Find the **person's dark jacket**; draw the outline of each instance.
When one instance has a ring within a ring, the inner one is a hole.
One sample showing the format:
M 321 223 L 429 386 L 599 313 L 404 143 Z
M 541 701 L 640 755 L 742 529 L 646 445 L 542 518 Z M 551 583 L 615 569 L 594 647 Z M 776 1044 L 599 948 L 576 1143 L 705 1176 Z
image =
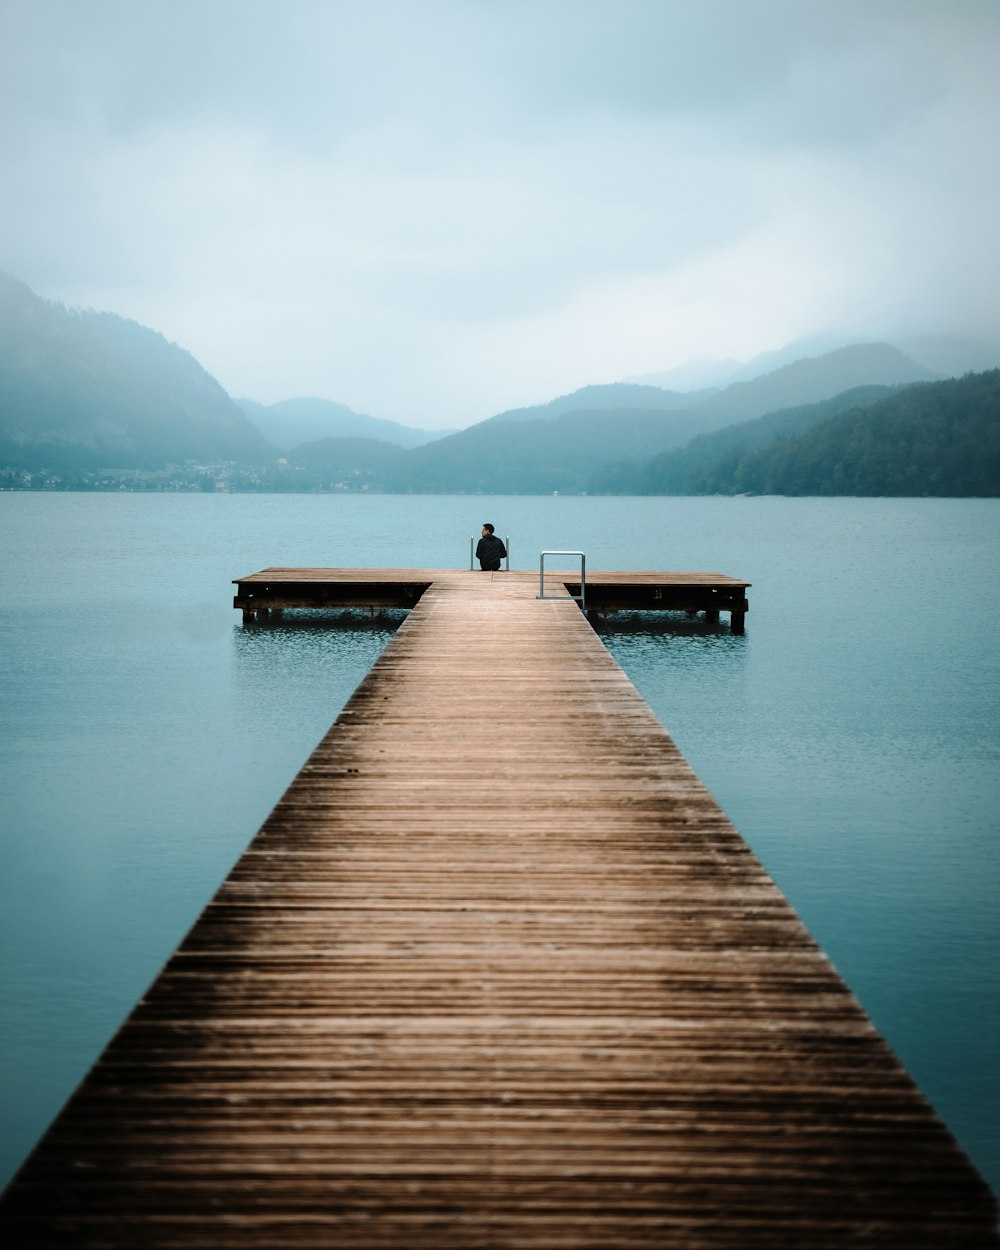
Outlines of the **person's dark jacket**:
M 476 556 L 479 560 L 482 570 L 499 570 L 500 562 L 507 554 L 505 546 L 502 540 L 494 534 L 482 537 L 479 541 L 476 548 Z

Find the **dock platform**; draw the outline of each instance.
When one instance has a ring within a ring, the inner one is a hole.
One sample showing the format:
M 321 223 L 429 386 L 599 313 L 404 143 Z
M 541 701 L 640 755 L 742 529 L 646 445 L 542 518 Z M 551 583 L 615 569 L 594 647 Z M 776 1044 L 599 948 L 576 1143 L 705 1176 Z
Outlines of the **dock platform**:
M 412 608 L 430 586 L 443 581 L 463 585 L 470 578 L 483 578 L 482 571 L 348 569 L 274 567 L 234 580 L 237 590 L 233 601 L 247 623 L 287 609 L 387 608 Z M 586 601 L 589 609 L 602 615 L 624 610 L 658 611 L 681 610 L 691 615 L 703 613 L 708 621 L 718 621 L 721 612 L 728 612 L 733 633 L 742 633 L 749 606 L 745 595 L 750 583 L 723 574 L 708 572 L 600 572 L 586 571 Z M 580 596 L 580 569 L 560 572 L 552 568 L 548 574 L 550 588 L 561 584 L 571 595 Z M 530 590 L 539 586 L 539 572 L 510 570 L 497 574 Z
M 852 1246 L 997 1248 L 996 1201 L 780 892 L 571 600 L 536 599 L 537 585 L 505 573 L 435 577 L 183 942 L 0 1200 L 0 1241 L 9 1248 L 72 1246 L 158 1250 L 821 1250 Z

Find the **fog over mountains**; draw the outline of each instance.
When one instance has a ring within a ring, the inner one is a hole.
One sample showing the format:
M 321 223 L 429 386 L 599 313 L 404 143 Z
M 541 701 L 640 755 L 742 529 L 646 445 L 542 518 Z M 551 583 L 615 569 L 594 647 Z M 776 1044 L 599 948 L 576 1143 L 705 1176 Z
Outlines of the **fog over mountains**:
M 394 421 L 356 412 L 345 405 L 321 398 L 295 398 L 268 405 L 248 399 L 236 400 L 240 407 L 270 442 L 286 451 L 303 444 L 330 437 L 375 439 L 401 447 L 417 447 L 451 432 L 447 430 L 427 431 L 404 425 Z
M 855 344 L 860 340 L 843 334 L 815 334 L 799 338 L 781 348 L 763 353 L 748 361 L 704 359 L 690 361 L 675 368 L 624 380 L 688 392 L 703 387 L 718 389 L 755 378 L 802 359 L 818 357 Z M 892 338 L 895 347 L 939 377 L 959 377 L 966 373 L 990 370 L 1000 365 L 1000 345 L 983 339 L 954 336 L 904 336 Z
M 707 361 L 652 377 L 702 383 L 688 391 L 639 380 L 589 386 L 536 406 L 504 412 L 455 433 L 421 430 L 361 413 L 326 398 L 295 398 L 271 405 L 232 399 L 190 354 L 152 330 L 109 313 L 71 310 L 41 299 L 11 276 L 0 274 L 0 479 L 6 487 L 95 488 L 114 486 L 123 471 L 137 470 L 137 479 L 164 488 L 509 493 L 593 492 L 654 493 L 833 490 L 820 465 L 785 482 L 773 463 L 749 462 L 779 444 L 788 464 L 787 441 L 823 429 L 823 463 L 834 463 L 845 493 L 1000 493 L 996 467 L 997 375 L 984 372 L 981 385 L 955 389 L 939 370 L 890 343 L 829 344 L 830 340 L 804 340 L 745 364 Z M 957 374 L 1000 364 L 1000 348 L 960 339 L 923 340 L 927 358 Z M 876 458 L 855 473 L 848 462 L 869 453 L 889 401 L 894 434 L 891 469 Z M 933 470 L 952 445 L 958 448 L 948 474 Z M 904 430 L 918 408 L 921 432 L 914 442 Z M 864 438 L 844 414 L 866 412 Z M 975 472 L 964 463 L 969 456 L 981 462 Z
M 191 355 L 153 330 L 108 313 L 70 310 L 36 297 L 24 284 L 0 272 L 0 465 L 62 469 L 155 468 L 176 460 L 261 459 L 272 453 L 266 439 L 218 384 Z

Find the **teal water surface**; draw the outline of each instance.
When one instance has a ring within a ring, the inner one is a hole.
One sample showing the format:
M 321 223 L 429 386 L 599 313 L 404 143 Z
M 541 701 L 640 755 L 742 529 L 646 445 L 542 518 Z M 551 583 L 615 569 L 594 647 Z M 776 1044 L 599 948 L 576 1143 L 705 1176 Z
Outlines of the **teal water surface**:
M 512 567 L 537 569 L 540 550 L 582 549 L 591 569 L 707 569 L 752 581 L 746 636 L 672 616 L 658 624 L 626 619 L 599 630 L 608 646 L 775 878 L 986 1178 L 1000 1189 L 1000 919 L 1000 650 L 1000 502 L 979 500 L 480 498 L 469 497 L 112 495 L 0 493 L 5 562 L 0 611 L 0 793 L 4 794 L 0 857 L 0 1183 L 7 1180 L 175 946 L 391 635 L 392 622 L 343 627 L 293 618 L 281 627 L 244 630 L 231 605 L 231 579 L 271 565 L 468 567 L 469 539 L 487 519 L 511 539 Z

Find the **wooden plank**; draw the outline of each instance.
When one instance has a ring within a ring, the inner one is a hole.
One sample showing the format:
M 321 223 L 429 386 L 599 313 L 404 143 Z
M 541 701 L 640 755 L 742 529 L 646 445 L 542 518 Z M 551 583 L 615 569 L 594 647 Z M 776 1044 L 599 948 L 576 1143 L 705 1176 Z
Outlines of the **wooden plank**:
M 0 1202 L 5 1246 L 445 1248 L 736 1248 L 997 1246 L 993 1198 L 772 882 L 571 601 L 536 600 L 536 586 L 505 574 L 438 578 L 406 621 L 157 980 Z
M 465 587 L 471 579 L 487 577 L 481 570 L 399 570 L 295 568 L 270 568 L 235 580 L 237 590 L 233 606 L 243 610 L 245 622 L 272 608 L 310 609 L 412 607 L 431 584 Z M 684 610 L 709 614 L 716 621 L 721 610 L 730 613 L 732 631 L 742 632 L 744 615 L 749 608 L 744 594 L 750 583 L 722 574 L 703 572 L 649 572 L 629 573 L 601 571 L 588 576 L 588 604 L 600 612 Z M 573 595 L 580 596 L 579 568 L 549 571 L 550 587 L 562 586 Z M 526 592 L 539 584 L 537 572 L 504 571 L 502 576 L 519 585 Z
M 334 584 L 346 582 L 389 584 L 413 583 L 422 584 L 461 581 L 470 576 L 481 579 L 488 575 L 479 570 L 316 568 L 288 567 L 278 566 L 233 579 L 234 584 L 279 583 L 286 581 L 320 582 Z M 747 588 L 751 583 L 723 574 L 708 572 L 654 572 L 648 571 L 628 572 L 588 571 L 587 579 L 596 583 L 639 585 L 673 584 L 678 585 L 714 585 Z M 538 570 L 499 571 L 501 576 L 538 585 Z M 570 572 L 579 581 L 579 564 L 562 571 L 552 566 L 546 573 Z

